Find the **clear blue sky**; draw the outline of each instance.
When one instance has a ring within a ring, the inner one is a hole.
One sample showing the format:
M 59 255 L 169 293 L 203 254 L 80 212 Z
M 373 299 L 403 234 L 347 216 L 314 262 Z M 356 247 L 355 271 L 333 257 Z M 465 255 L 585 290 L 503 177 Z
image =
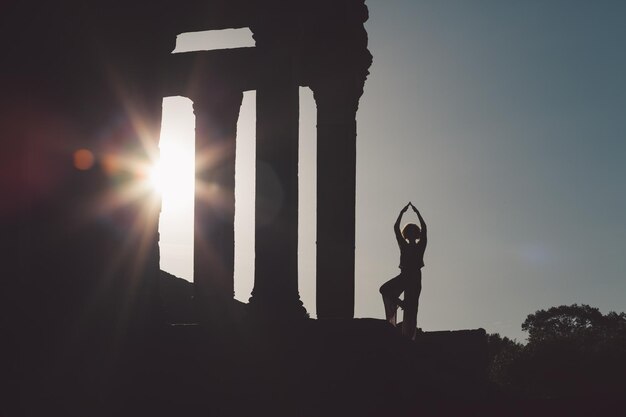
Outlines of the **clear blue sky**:
M 418 325 L 425 330 L 479 328 L 524 340 L 520 325 L 527 313 L 559 304 L 586 303 L 606 310 L 626 311 L 626 59 L 626 3 L 622 1 L 530 0 L 465 0 L 429 1 L 369 0 L 370 18 L 366 24 L 373 61 L 358 116 L 356 298 L 356 317 L 384 317 L 377 287 L 397 274 L 398 252 L 391 228 L 399 210 L 409 199 L 420 208 L 429 226 L 429 246 L 426 253 Z M 314 113 L 311 95 L 303 90 L 301 124 L 301 293 L 307 309 L 314 314 L 313 276 L 314 260 Z M 249 221 L 251 212 L 251 140 L 253 121 L 241 120 L 239 145 L 248 179 L 240 181 L 238 202 L 239 236 L 237 250 L 242 259 L 237 268 L 238 298 L 247 299 L 252 268 Z M 254 96 L 247 94 L 243 113 L 254 114 Z

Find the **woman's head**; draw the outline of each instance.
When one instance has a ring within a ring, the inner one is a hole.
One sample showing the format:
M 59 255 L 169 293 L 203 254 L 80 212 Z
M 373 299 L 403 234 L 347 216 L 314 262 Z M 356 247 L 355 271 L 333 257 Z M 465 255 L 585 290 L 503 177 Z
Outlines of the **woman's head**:
M 407 240 L 410 242 L 413 242 L 421 237 L 421 229 L 417 225 L 413 223 L 408 223 L 410 224 L 405 225 L 402 231 L 402 236 Z

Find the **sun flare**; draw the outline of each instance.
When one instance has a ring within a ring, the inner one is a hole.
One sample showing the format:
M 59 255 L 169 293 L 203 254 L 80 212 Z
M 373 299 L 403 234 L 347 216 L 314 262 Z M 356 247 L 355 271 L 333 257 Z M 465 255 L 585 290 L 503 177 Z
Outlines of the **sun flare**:
M 160 147 L 160 158 L 154 162 L 150 170 L 149 177 L 149 182 L 154 192 L 160 194 L 163 199 L 164 210 L 179 207 L 182 202 L 193 198 L 194 188 L 194 160 L 193 149 L 187 149 L 177 145 L 175 141 L 165 142 L 162 140 Z
M 150 170 L 149 175 L 149 182 L 152 189 L 159 194 L 162 194 L 163 189 L 162 185 L 163 173 L 162 174 L 163 169 L 160 160 L 154 163 Z

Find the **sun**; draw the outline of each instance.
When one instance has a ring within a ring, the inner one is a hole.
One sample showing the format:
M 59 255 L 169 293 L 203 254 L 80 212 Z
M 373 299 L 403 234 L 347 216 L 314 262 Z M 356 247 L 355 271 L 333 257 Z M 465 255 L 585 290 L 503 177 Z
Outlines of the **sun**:
M 163 186 L 162 182 L 164 177 L 162 164 L 160 160 L 156 160 L 153 164 L 149 171 L 148 177 L 150 186 L 153 190 L 155 192 L 160 195 L 163 191 Z
M 193 200 L 195 171 L 194 173 L 194 155 L 193 148 L 189 149 L 179 145 L 176 141 L 166 141 L 162 140 L 159 146 L 160 150 L 160 157 L 152 163 L 148 177 L 150 186 L 154 192 L 161 196 L 163 203 L 163 210 L 180 209 L 184 206 L 188 205 L 189 201 Z

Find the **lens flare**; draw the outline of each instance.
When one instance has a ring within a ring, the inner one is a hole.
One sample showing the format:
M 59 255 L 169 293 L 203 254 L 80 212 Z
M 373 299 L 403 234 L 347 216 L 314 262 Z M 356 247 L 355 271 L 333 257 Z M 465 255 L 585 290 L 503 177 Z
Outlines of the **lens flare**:
M 73 157 L 73 162 L 76 169 L 84 171 L 90 169 L 94 164 L 95 159 L 93 153 L 86 149 L 79 149 L 74 152 Z

